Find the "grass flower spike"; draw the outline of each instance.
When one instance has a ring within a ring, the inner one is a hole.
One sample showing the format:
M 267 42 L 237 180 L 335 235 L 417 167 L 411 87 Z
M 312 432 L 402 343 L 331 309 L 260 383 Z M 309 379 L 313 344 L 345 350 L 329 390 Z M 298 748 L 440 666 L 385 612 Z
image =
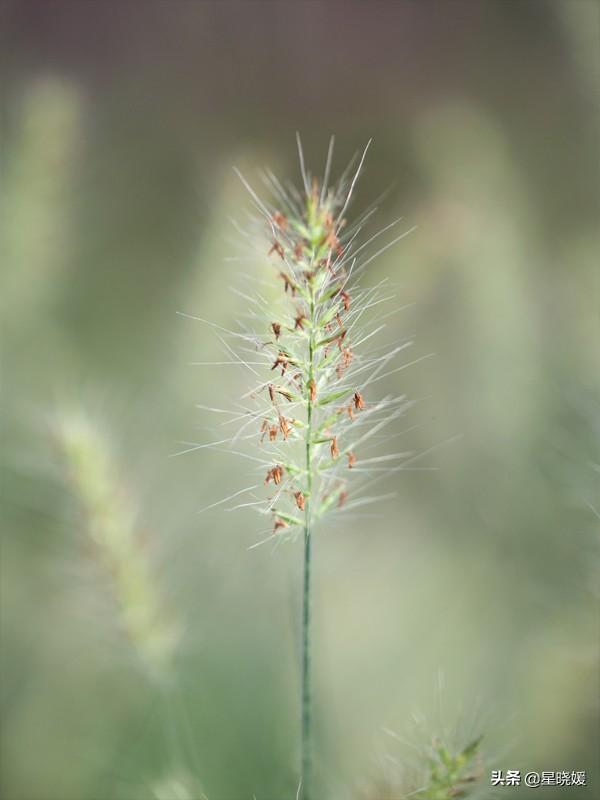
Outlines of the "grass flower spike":
M 161 594 L 157 587 L 137 525 L 136 510 L 116 477 L 118 469 L 106 437 L 86 416 L 76 415 L 64 415 L 56 426 L 57 441 L 62 451 L 71 485 L 83 513 L 85 525 L 114 596 L 120 623 L 145 666 L 154 677 L 162 679 L 167 676 L 179 637 L 178 625 L 166 610 Z
M 270 261 L 272 278 L 266 282 L 247 274 L 242 277 L 256 284 L 249 293 L 234 289 L 247 303 L 248 312 L 240 330 L 218 335 L 230 358 L 252 374 L 253 383 L 237 411 L 211 410 L 229 414 L 241 424 L 233 439 L 195 447 L 230 448 L 245 439 L 256 444 L 256 451 L 248 457 L 257 463 L 266 498 L 251 488 L 254 500 L 234 507 L 252 506 L 272 518 L 269 534 L 257 544 L 301 537 L 303 547 L 302 670 L 301 713 L 301 778 L 299 796 L 306 800 L 313 796 L 311 688 L 311 572 L 314 532 L 328 516 L 351 513 L 357 507 L 383 499 L 364 493 L 368 486 L 380 484 L 385 473 L 404 468 L 412 454 L 369 455 L 370 447 L 379 452 L 386 427 L 405 413 L 409 405 L 405 396 L 377 398 L 371 387 L 397 369 L 390 364 L 411 342 L 399 342 L 388 351 L 374 348 L 370 340 L 386 326 L 370 310 L 393 297 L 384 293 L 385 282 L 363 290 L 357 281 L 371 260 L 411 231 L 407 231 L 378 248 L 372 244 L 396 222 L 363 241 L 360 236 L 376 208 L 372 208 L 353 222 L 347 216 L 368 147 L 333 186 L 329 181 L 333 150 L 332 138 L 322 179 L 307 173 L 299 139 L 302 188 L 285 187 L 270 171 L 262 175 L 271 197 L 263 201 L 239 174 L 251 196 L 255 212 L 246 227 L 236 226 L 243 237 L 244 261 L 252 248 L 261 262 Z

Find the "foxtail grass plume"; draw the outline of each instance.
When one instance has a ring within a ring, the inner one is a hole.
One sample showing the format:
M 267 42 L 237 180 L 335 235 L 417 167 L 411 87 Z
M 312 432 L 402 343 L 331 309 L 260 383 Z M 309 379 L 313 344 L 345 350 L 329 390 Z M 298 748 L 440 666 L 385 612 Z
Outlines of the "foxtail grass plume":
M 65 461 L 69 479 L 84 516 L 85 526 L 92 541 L 116 603 L 119 622 L 148 671 L 161 680 L 168 677 L 168 670 L 179 636 L 177 624 L 166 611 L 163 597 L 158 589 L 137 527 L 136 510 L 120 483 L 118 476 L 119 471 L 106 437 L 83 415 L 65 415 L 56 426 L 56 433 Z
M 403 452 L 381 454 L 382 441 L 393 439 L 385 430 L 406 413 L 410 404 L 405 395 L 377 397 L 377 383 L 408 365 L 392 365 L 412 342 L 402 340 L 386 350 L 372 344 L 385 326 L 378 306 L 393 299 L 384 282 L 363 289 L 358 282 L 371 261 L 410 232 L 385 238 L 400 219 L 367 238 L 363 234 L 376 208 L 372 207 L 352 221 L 348 216 L 368 148 L 349 166 L 336 183 L 330 183 L 333 149 L 331 140 L 322 177 L 311 175 L 306 169 L 301 145 L 298 139 L 302 183 L 299 189 L 283 183 L 268 170 L 261 176 L 269 196 L 262 199 L 239 172 L 239 177 L 250 194 L 253 208 L 245 225 L 235 224 L 242 241 L 241 263 L 257 259 L 269 265 L 269 277 L 245 272 L 234 292 L 243 298 L 247 310 L 236 331 L 213 325 L 230 363 L 239 365 L 251 382 L 234 409 L 201 407 L 222 414 L 238 428 L 232 437 L 205 444 L 189 443 L 189 451 L 205 447 L 226 450 L 249 458 L 256 464 L 257 483 L 219 502 L 226 502 L 245 493 L 249 496 L 232 507 L 251 507 L 270 518 L 270 530 L 255 545 L 303 538 L 302 677 L 301 706 L 302 747 L 299 795 L 305 800 L 312 796 L 312 726 L 310 666 L 311 571 L 313 534 L 329 516 L 348 514 L 367 503 L 379 503 L 387 496 L 367 491 L 380 485 L 385 475 L 405 468 L 414 454 Z M 254 443 L 254 452 L 241 450 L 243 442 Z
M 406 395 L 377 397 L 378 383 L 410 364 L 393 365 L 414 342 L 405 338 L 387 349 L 372 343 L 398 308 L 381 314 L 382 303 L 395 300 L 386 279 L 369 288 L 361 288 L 359 280 L 372 260 L 413 231 L 414 227 L 377 246 L 401 220 L 394 221 L 365 240 L 363 234 L 377 208 L 371 207 L 354 221 L 346 219 L 368 147 L 354 172 L 351 163 L 336 184 L 329 185 L 333 148 L 332 139 L 322 180 L 306 172 L 302 155 L 302 189 L 283 185 L 269 170 L 260 176 L 271 197 L 261 199 L 240 173 L 241 180 L 251 194 L 254 212 L 245 226 L 234 223 L 242 238 L 242 256 L 230 260 L 244 262 L 259 259 L 270 264 L 270 278 L 244 272 L 233 291 L 247 304 L 236 331 L 201 319 L 215 330 L 228 361 L 197 363 L 203 366 L 237 365 L 250 380 L 250 386 L 229 409 L 200 405 L 200 409 L 226 416 L 229 427 L 238 425 L 234 434 L 210 443 L 186 442 L 186 452 L 209 448 L 254 459 L 259 482 L 209 506 L 224 504 L 247 493 L 251 502 L 237 501 L 230 509 L 252 507 L 271 518 L 271 535 L 257 544 L 294 538 L 302 532 L 308 517 L 313 527 L 329 516 L 349 513 L 361 506 L 385 499 L 364 491 L 383 482 L 385 475 L 404 469 L 415 457 L 412 452 L 382 453 L 382 441 L 393 442 L 395 434 L 387 435 L 385 430 L 406 413 L 411 404 Z M 254 453 L 243 450 L 248 443 L 257 445 Z

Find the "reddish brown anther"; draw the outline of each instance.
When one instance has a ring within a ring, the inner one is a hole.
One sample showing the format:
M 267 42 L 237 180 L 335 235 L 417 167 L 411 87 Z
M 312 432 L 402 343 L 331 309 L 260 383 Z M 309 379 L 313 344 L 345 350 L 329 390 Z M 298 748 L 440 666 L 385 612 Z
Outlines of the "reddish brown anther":
M 336 368 L 336 373 L 339 379 L 342 377 L 345 371 L 350 365 L 353 357 L 353 353 L 350 347 L 346 347 L 341 350 L 341 358 Z
M 326 233 L 323 239 L 323 243 L 329 247 L 330 251 L 334 251 L 337 254 L 341 254 L 342 250 L 340 243 L 335 230 L 335 223 L 333 217 L 330 212 L 327 212 L 324 219 L 324 224 L 326 229 Z
M 287 274 L 283 272 L 280 272 L 279 275 L 284 281 L 284 290 L 287 294 L 289 288 L 292 297 L 294 297 L 296 293 L 296 286 Z
M 282 387 L 278 386 L 276 389 L 277 393 L 284 397 L 288 402 L 292 402 L 293 397 L 291 393 L 289 391 Z
M 282 230 L 286 230 L 288 223 L 287 217 L 283 214 L 278 211 L 272 215 L 272 220 L 275 225 Z
M 354 407 L 358 410 L 363 410 L 365 407 L 364 399 L 359 391 L 355 391 L 353 398 Z
M 278 355 L 271 368 L 272 371 L 281 366 L 281 375 L 283 376 L 286 370 L 289 365 L 289 360 L 286 355 L 286 354 L 280 351 Z
M 292 394 L 288 390 L 281 386 L 272 384 L 268 384 L 268 391 L 271 402 L 275 405 L 277 405 L 276 399 L 276 395 L 278 394 L 285 398 L 289 402 L 291 402 L 293 398 Z
M 345 312 L 346 311 L 348 311 L 350 307 L 351 303 L 351 298 L 349 294 L 345 291 L 341 291 L 340 296 L 342 300 Z
M 274 425 L 273 425 L 271 426 L 270 426 L 268 431 L 269 437 L 269 441 L 275 441 L 277 437 L 278 428 Z
M 274 321 L 271 325 L 272 330 L 275 336 L 276 340 L 278 339 L 281 333 L 281 324 Z
M 293 252 L 295 259 L 299 261 L 303 256 L 303 246 L 301 242 L 298 242 L 294 247 Z
M 333 436 L 331 440 L 330 447 L 331 457 L 334 459 L 338 458 L 340 454 L 339 449 L 337 443 L 337 437 Z
M 283 520 L 279 517 L 275 517 L 274 523 L 274 527 L 273 531 L 275 534 L 278 530 L 287 528 L 289 527 L 288 523 Z
M 260 439 L 261 444 L 262 442 L 263 441 L 269 426 L 269 421 L 265 419 L 262 423 L 260 429 L 261 436 Z
M 305 498 L 304 494 L 300 491 L 298 491 L 294 493 L 294 498 L 297 506 L 300 510 L 304 510 L 305 506 Z
M 313 378 L 308 383 L 310 401 L 313 403 L 315 402 L 317 395 L 317 391 L 316 384 Z
M 290 432 L 291 432 L 291 428 L 289 422 L 283 415 L 279 415 L 279 428 L 285 440 L 287 440 Z
M 348 464 L 348 468 L 352 468 L 356 463 L 357 459 L 355 454 L 353 454 L 355 453 L 351 451 L 347 453 Z
M 272 479 L 276 486 L 281 483 L 283 475 L 283 469 L 281 465 L 277 465 L 268 471 L 265 480 L 265 484 L 269 484 Z
M 330 250 L 336 253 L 336 255 L 340 255 L 343 253 L 343 249 L 339 240 L 333 230 L 325 237 L 325 242 Z
M 317 177 L 313 175 L 312 179 L 311 190 L 311 197 L 312 201 L 316 204 L 318 203 L 319 193 L 319 182 Z
M 339 495 L 338 500 L 338 507 L 341 508 L 345 503 L 348 497 L 348 492 L 344 490 L 342 490 Z
M 273 252 L 277 253 L 283 260 L 285 257 L 284 250 L 282 246 L 278 241 L 274 241 L 268 253 L 270 256 Z
M 307 319 L 307 317 L 301 312 L 299 312 L 297 316 L 295 318 L 295 329 L 299 329 L 303 330 L 304 328 L 304 323 Z

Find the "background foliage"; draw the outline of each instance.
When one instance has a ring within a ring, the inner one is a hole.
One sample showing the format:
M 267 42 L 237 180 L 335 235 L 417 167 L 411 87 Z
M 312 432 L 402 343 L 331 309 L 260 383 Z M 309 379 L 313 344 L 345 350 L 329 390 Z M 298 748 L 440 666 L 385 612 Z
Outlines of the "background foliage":
M 438 734 L 459 750 L 481 732 L 490 767 L 547 770 L 588 769 L 589 790 L 569 790 L 572 800 L 597 793 L 598 647 L 594 589 L 598 575 L 598 245 L 597 104 L 600 57 L 597 4 L 583 0 L 388 3 L 260 2 L 3 2 L 1 6 L 4 65 L 2 79 L 2 283 L 4 411 L 1 609 L 2 797 L 8 800 L 136 800 L 144 798 L 283 798 L 293 794 L 297 756 L 299 547 L 246 549 L 256 540 L 256 518 L 199 509 L 248 484 L 245 462 L 206 451 L 169 459 L 185 440 L 204 441 L 216 422 L 194 404 L 222 405 L 248 388 L 239 372 L 188 366 L 222 355 L 208 328 L 175 315 L 182 310 L 231 328 L 245 305 L 232 291 L 240 265 L 223 259 L 232 253 L 230 216 L 241 216 L 246 199 L 230 167 L 235 164 L 256 184 L 256 169 L 268 164 L 279 176 L 298 178 L 293 132 L 300 130 L 312 169 L 320 170 L 331 131 L 337 135 L 336 170 L 372 135 L 373 139 L 357 211 L 392 184 L 378 224 L 402 215 L 419 230 L 372 264 L 371 283 L 389 275 L 406 310 L 388 321 L 390 338 L 416 334 L 415 356 L 437 354 L 389 378 L 383 390 L 419 398 L 404 439 L 407 449 L 424 450 L 460 436 L 422 461 L 438 470 L 399 473 L 396 500 L 321 534 L 316 542 L 315 669 L 320 778 L 330 797 L 383 797 L 375 788 L 420 765 L 413 752 Z M 148 668 L 158 645 L 171 682 Z M 132 621 L 125 613 L 131 601 L 154 611 Z M 135 560 L 135 577 L 118 570 Z

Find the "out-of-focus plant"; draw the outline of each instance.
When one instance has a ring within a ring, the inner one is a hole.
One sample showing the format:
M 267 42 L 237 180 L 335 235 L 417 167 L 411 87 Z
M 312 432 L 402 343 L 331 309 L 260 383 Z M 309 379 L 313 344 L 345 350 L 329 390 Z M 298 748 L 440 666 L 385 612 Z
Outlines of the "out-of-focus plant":
M 457 798 L 467 797 L 471 789 L 481 777 L 481 767 L 477 760 L 479 755 L 481 736 L 468 744 L 465 748 L 458 752 L 452 752 L 443 742 L 436 740 L 432 745 L 430 754 L 428 758 L 429 773 L 428 786 L 416 792 L 415 797 L 425 800 L 451 800 Z
M 74 201 L 74 184 L 80 149 L 82 118 L 80 94 L 73 86 L 57 79 L 46 78 L 32 84 L 23 95 L 20 103 L 14 107 L 14 125 L 10 126 L 6 138 L 11 140 L 11 156 L 3 173 L 2 200 L 0 213 L 2 234 L 0 240 L 2 262 L 9 267 L 3 271 L 1 307 L 9 320 L 15 312 L 22 327 L 24 313 L 32 314 L 40 302 L 47 303 L 61 283 L 57 278 L 64 271 L 65 261 L 72 243 L 72 233 Z
M 359 796 L 364 800 L 407 800 L 412 797 L 421 800 L 453 800 L 457 798 L 482 797 L 483 759 L 480 748 L 482 736 L 471 741 L 463 748 L 454 748 L 437 737 L 429 746 L 417 748 L 416 763 L 411 771 L 403 769 L 400 774 L 377 780 Z
M 107 576 L 118 611 L 118 619 L 143 663 L 154 676 L 161 679 L 167 677 L 170 664 L 178 639 L 178 626 L 166 610 L 164 600 L 152 575 L 152 570 L 138 529 L 134 504 L 120 483 L 117 466 L 107 439 L 89 419 L 81 415 L 65 415 L 56 427 L 58 441 L 63 453 L 69 478 L 83 513 L 87 532 L 95 546 L 99 560 Z

